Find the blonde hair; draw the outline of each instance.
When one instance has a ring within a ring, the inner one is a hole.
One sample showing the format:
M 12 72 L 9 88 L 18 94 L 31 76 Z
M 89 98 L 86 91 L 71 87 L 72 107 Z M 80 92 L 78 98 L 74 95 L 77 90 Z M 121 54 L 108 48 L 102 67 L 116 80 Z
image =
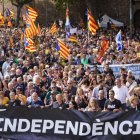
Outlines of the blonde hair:
M 131 105 L 131 102 L 132 104 L 134 100 L 137 100 L 138 102 L 138 98 L 134 95 L 132 95 L 129 100 Z

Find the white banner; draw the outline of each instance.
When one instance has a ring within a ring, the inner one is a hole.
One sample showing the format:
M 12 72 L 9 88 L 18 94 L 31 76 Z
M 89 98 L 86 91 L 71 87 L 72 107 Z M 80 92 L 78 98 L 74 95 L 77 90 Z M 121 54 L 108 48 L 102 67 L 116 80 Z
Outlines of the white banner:
M 124 64 L 120 65 L 110 65 L 110 67 L 113 71 L 114 75 L 116 76 L 120 75 L 120 69 L 121 67 L 126 68 L 127 72 L 129 70 L 131 70 L 133 74 L 136 78 L 139 78 L 140 76 L 140 64 Z M 102 72 L 104 67 L 100 65 L 98 65 L 98 69 Z M 91 69 L 92 70 L 94 66 L 92 65 L 84 65 L 90 67 Z

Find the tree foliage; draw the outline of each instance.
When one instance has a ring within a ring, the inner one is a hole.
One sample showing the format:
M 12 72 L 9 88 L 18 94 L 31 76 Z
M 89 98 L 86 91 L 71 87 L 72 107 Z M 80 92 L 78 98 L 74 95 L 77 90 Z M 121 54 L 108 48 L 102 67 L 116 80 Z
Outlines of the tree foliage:
M 56 9 L 59 11 L 60 10 L 66 9 L 67 5 L 70 6 L 78 6 L 76 5 L 80 4 L 81 0 L 52 0 L 54 1 L 56 5 Z
M 23 6 L 33 1 L 31 0 L 10 0 L 12 4 L 13 5 L 17 7 L 17 22 L 16 20 L 17 27 L 19 25 L 20 17 L 21 10 Z

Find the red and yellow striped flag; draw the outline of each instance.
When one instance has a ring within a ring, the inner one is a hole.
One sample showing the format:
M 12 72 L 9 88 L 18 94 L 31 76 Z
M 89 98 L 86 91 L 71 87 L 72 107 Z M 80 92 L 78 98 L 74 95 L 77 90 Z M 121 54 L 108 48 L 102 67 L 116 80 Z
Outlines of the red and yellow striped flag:
M 35 21 L 37 16 L 38 16 L 38 13 L 32 8 L 28 6 L 26 6 L 26 15 L 27 13 L 32 20 L 33 21 Z
M 36 52 L 36 48 L 34 47 L 34 43 L 32 39 L 28 38 L 25 37 L 24 40 L 25 49 L 26 49 L 30 52 Z
M 104 55 L 106 51 L 109 47 L 108 40 L 107 42 L 106 38 L 103 38 L 101 43 L 101 47 L 99 53 L 98 62 L 101 62 L 101 60 Z
M 52 35 L 56 32 L 58 31 L 57 28 L 57 26 L 55 22 L 54 23 L 51 28 L 50 31 L 50 32 Z
M 88 28 L 90 32 L 94 35 L 95 34 L 97 29 L 98 29 L 98 26 L 94 19 L 90 10 L 88 10 Z
M 71 35 L 68 39 L 68 41 L 70 41 L 74 42 L 79 43 L 75 36 Z
M 57 40 L 58 41 L 57 44 L 57 49 L 56 47 L 57 51 L 59 51 L 60 52 L 60 56 L 65 59 L 67 59 L 70 53 L 69 50 L 64 42 L 62 42 L 58 37 Z
M 27 38 L 30 38 L 38 34 L 38 31 L 34 22 L 32 21 L 30 21 L 29 25 L 30 26 L 25 29 L 25 34 Z

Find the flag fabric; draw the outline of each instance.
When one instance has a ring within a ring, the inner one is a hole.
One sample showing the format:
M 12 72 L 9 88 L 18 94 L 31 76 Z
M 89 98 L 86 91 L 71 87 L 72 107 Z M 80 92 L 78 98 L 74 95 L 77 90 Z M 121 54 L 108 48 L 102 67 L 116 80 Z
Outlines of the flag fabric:
M 9 19 L 8 23 L 8 27 L 12 27 L 12 23 Z
M 39 23 L 38 24 L 38 35 L 42 34 L 41 33 L 41 29 Z
M 70 53 L 69 50 L 64 42 L 62 42 L 58 37 L 57 42 L 56 50 L 60 52 L 60 56 L 65 59 L 67 59 Z
M 20 40 L 23 41 L 24 39 L 24 35 L 25 29 L 23 27 L 21 31 L 21 36 Z
M 28 26 L 27 28 L 26 26 L 25 33 L 26 37 L 29 38 L 30 38 L 38 34 L 38 31 L 34 22 L 31 20 Z
M 98 29 L 98 26 L 94 19 L 90 10 L 88 10 L 88 28 L 90 32 L 94 35 L 95 34 L 97 29 Z
M 14 12 L 10 10 L 10 18 L 14 18 Z
M 71 34 L 68 30 L 67 28 L 66 31 L 66 39 L 67 37 L 68 41 L 70 41 L 74 42 L 79 43 L 75 36 Z
M 0 26 L 3 26 L 4 24 L 4 18 L 0 12 Z
M 121 34 L 121 29 L 116 36 L 115 40 L 117 45 L 117 49 L 118 51 L 122 51 L 123 49 L 122 41 Z
M 30 16 L 29 17 L 33 20 L 31 21 L 35 21 L 38 15 L 38 13 L 32 8 L 28 6 L 26 6 L 26 14 Z
M 54 21 L 54 23 L 51 28 L 50 31 L 50 32 L 52 35 L 56 32 L 58 31 L 56 23 Z
M 14 16 L 14 12 L 10 10 L 7 8 L 6 11 L 6 17 L 13 18 Z
M 71 35 L 68 39 L 68 41 L 70 41 L 74 42 L 79 43 L 75 36 Z
M 26 27 L 30 27 L 30 23 L 32 20 L 29 16 L 28 14 L 24 14 L 22 17 L 24 22 L 26 23 Z
M 66 23 L 65 24 L 66 28 L 71 28 L 71 26 L 69 18 L 69 9 L 67 5 L 66 14 Z
M 106 38 L 103 38 L 101 44 L 101 49 L 100 47 L 99 53 L 98 62 L 102 63 L 101 62 L 103 57 L 106 51 L 109 47 L 108 40 L 107 42 Z
M 10 11 L 7 7 L 6 12 L 6 16 L 9 17 L 10 15 Z
M 34 43 L 30 38 L 26 38 L 26 36 L 24 36 L 24 43 L 25 49 L 26 49 L 30 52 L 35 52 L 36 50 L 35 46 L 34 48 Z
M 9 41 L 10 47 L 13 48 L 14 44 L 12 36 L 10 36 Z

